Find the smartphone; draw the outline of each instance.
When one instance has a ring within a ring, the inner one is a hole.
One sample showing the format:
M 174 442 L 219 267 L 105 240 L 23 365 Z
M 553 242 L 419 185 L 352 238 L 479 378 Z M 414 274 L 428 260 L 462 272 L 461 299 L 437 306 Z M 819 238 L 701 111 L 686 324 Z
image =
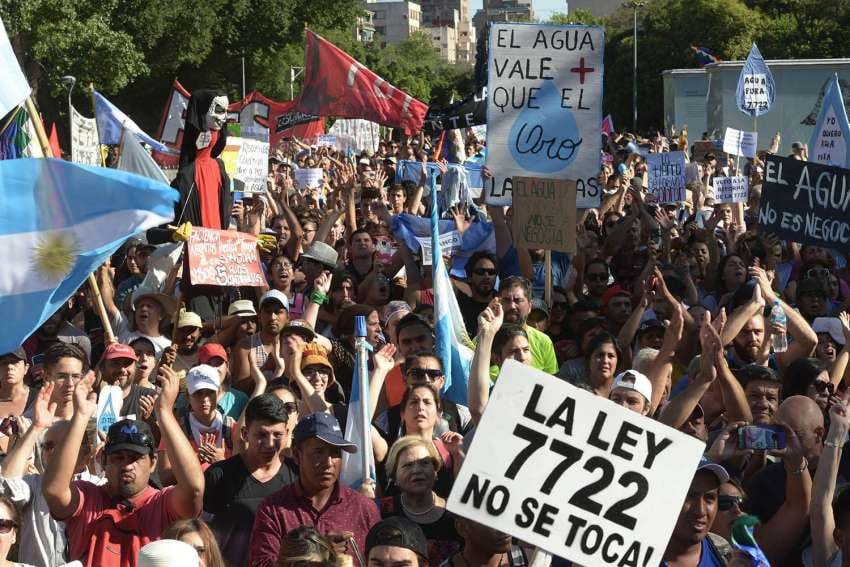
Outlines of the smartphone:
M 749 425 L 738 428 L 738 449 L 749 449 L 760 451 L 779 449 L 784 449 L 786 446 L 786 438 L 784 429 L 779 426 L 773 426 Z

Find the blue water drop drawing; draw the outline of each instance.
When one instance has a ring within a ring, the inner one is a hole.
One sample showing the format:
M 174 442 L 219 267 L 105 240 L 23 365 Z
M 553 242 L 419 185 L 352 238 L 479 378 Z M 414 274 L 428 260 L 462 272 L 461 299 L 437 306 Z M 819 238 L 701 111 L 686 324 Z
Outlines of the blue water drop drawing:
M 113 405 L 113 396 L 107 393 L 107 399 L 106 404 L 98 422 L 98 431 L 107 431 L 110 426 L 117 421 L 117 414 Z
M 517 116 L 511 128 L 509 136 L 509 147 L 512 157 L 520 167 L 538 174 L 551 174 L 564 170 L 576 159 L 581 149 L 582 139 L 578 126 L 571 110 L 561 106 L 561 94 L 553 81 L 544 81 L 536 95 L 534 105 L 540 108 L 524 108 Z

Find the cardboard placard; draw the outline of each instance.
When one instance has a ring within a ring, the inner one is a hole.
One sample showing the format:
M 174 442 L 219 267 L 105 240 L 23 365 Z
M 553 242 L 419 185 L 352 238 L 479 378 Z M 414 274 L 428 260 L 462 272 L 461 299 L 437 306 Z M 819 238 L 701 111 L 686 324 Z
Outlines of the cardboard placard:
M 81 115 L 75 108 L 71 107 L 71 158 L 74 163 L 78 163 L 83 165 L 96 166 L 102 165 L 100 157 L 100 146 L 98 136 L 96 120 L 87 118 Z
M 324 170 L 321 168 L 300 168 L 294 171 L 294 181 L 296 188 L 300 189 L 313 188 L 317 188 L 322 186 Z
M 520 176 L 575 180 L 577 206 L 581 208 L 598 207 L 602 193 L 597 178 L 600 171 L 604 29 L 597 26 L 494 23 L 489 34 L 487 118 L 488 138 L 486 164 L 494 176 L 485 183 L 484 191 L 486 203 L 494 205 L 506 205 L 512 202 L 513 178 Z
M 236 169 L 234 180 L 242 183 L 244 187 L 235 189 L 247 194 L 265 193 L 267 188 L 269 148 L 269 142 L 246 138 L 243 138 L 241 147 L 235 165 Z
M 762 187 L 758 224 L 761 232 L 773 232 L 781 239 L 830 248 L 846 249 L 850 238 L 850 170 L 772 155 L 768 155 Z
M 647 158 L 648 180 L 649 193 L 654 196 L 656 203 L 672 203 L 686 200 L 685 184 L 686 184 L 684 151 L 648 154 Z
M 121 387 L 116 385 L 104 385 L 99 392 L 96 414 L 96 427 L 99 432 L 106 433 L 110 426 L 120 420 L 120 413 L 123 402 L 123 392 Z
M 745 203 L 748 199 L 748 178 L 745 176 L 734 176 L 730 177 L 713 177 L 713 186 L 715 193 L 715 203 Z
M 256 246 L 256 237 L 249 234 L 235 231 L 224 231 L 193 226 L 187 250 L 191 285 L 236 286 L 260 287 L 266 283 L 260 264 L 259 256 Z
M 334 147 L 337 141 L 337 137 L 335 135 L 325 134 L 316 137 L 316 141 L 315 145 L 318 147 Z
M 446 256 L 452 257 L 456 252 L 462 248 L 462 236 L 458 231 L 454 230 L 440 235 L 440 245 L 442 253 Z M 416 237 L 422 251 L 423 265 L 432 265 L 432 240 L 430 236 L 425 237 Z
M 512 228 L 515 246 L 520 248 L 556 250 L 571 253 L 576 253 L 576 182 L 572 180 L 561 180 L 518 176 L 513 178 L 513 211 Z
M 725 132 L 723 146 L 723 151 L 729 154 L 752 158 L 756 157 L 758 132 L 749 132 L 727 127 Z
M 705 446 L 701 441 L 547 374 L 510 359 L 504 365 L 447 503 L 448 510 L 582 565 L 659 565 Z

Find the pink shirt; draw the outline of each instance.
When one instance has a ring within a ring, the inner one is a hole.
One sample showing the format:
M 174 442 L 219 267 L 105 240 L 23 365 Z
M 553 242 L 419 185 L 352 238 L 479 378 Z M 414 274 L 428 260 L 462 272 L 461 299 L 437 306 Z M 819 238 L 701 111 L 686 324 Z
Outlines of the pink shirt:
M 172 523 L 182 518 L 171 511 L 168 503 L 174 486 L 160 491 L 149 486 L 133 498 L 125 499 L 110 497 L 104 486 L 98 486 L 86 481 L 76 481 L 71 486 L 79 493 L 79 504 L 73 515 L 65 520 L 71 560 L 79 560 L 89 567 L 135 567 L 139 549 L 151 541 L 159 539 L 162 531 Z

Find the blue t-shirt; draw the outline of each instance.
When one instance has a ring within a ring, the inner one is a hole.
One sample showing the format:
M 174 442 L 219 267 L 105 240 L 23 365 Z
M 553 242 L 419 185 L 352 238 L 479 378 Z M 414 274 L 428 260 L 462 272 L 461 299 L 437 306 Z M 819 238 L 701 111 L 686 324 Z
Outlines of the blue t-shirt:
M 554 287 L 563 286 L 564 280 L 570 265 L 570 258 L 568 254 L 562 252 L 552 251 L 552 282 Z M 508 277 L 521 275 L 518 257 L 516 248 L 512 246 L 499 261 L 499 277 L 503 279 Z M 533 298 L 543 298 L 545 287 L 545 261 L 534 262 L 532 266 L 534 275 L 534 280 L 532 283 L 532 294 Z
M 724 563 L 715 553 L 709 541 L 709 537 L 705 537 L 702 541 L 701 548 L 700 560 L 696 567 L 723 567 Z M 659 567 L 667 567 L 668 563 L 662 561 Z

